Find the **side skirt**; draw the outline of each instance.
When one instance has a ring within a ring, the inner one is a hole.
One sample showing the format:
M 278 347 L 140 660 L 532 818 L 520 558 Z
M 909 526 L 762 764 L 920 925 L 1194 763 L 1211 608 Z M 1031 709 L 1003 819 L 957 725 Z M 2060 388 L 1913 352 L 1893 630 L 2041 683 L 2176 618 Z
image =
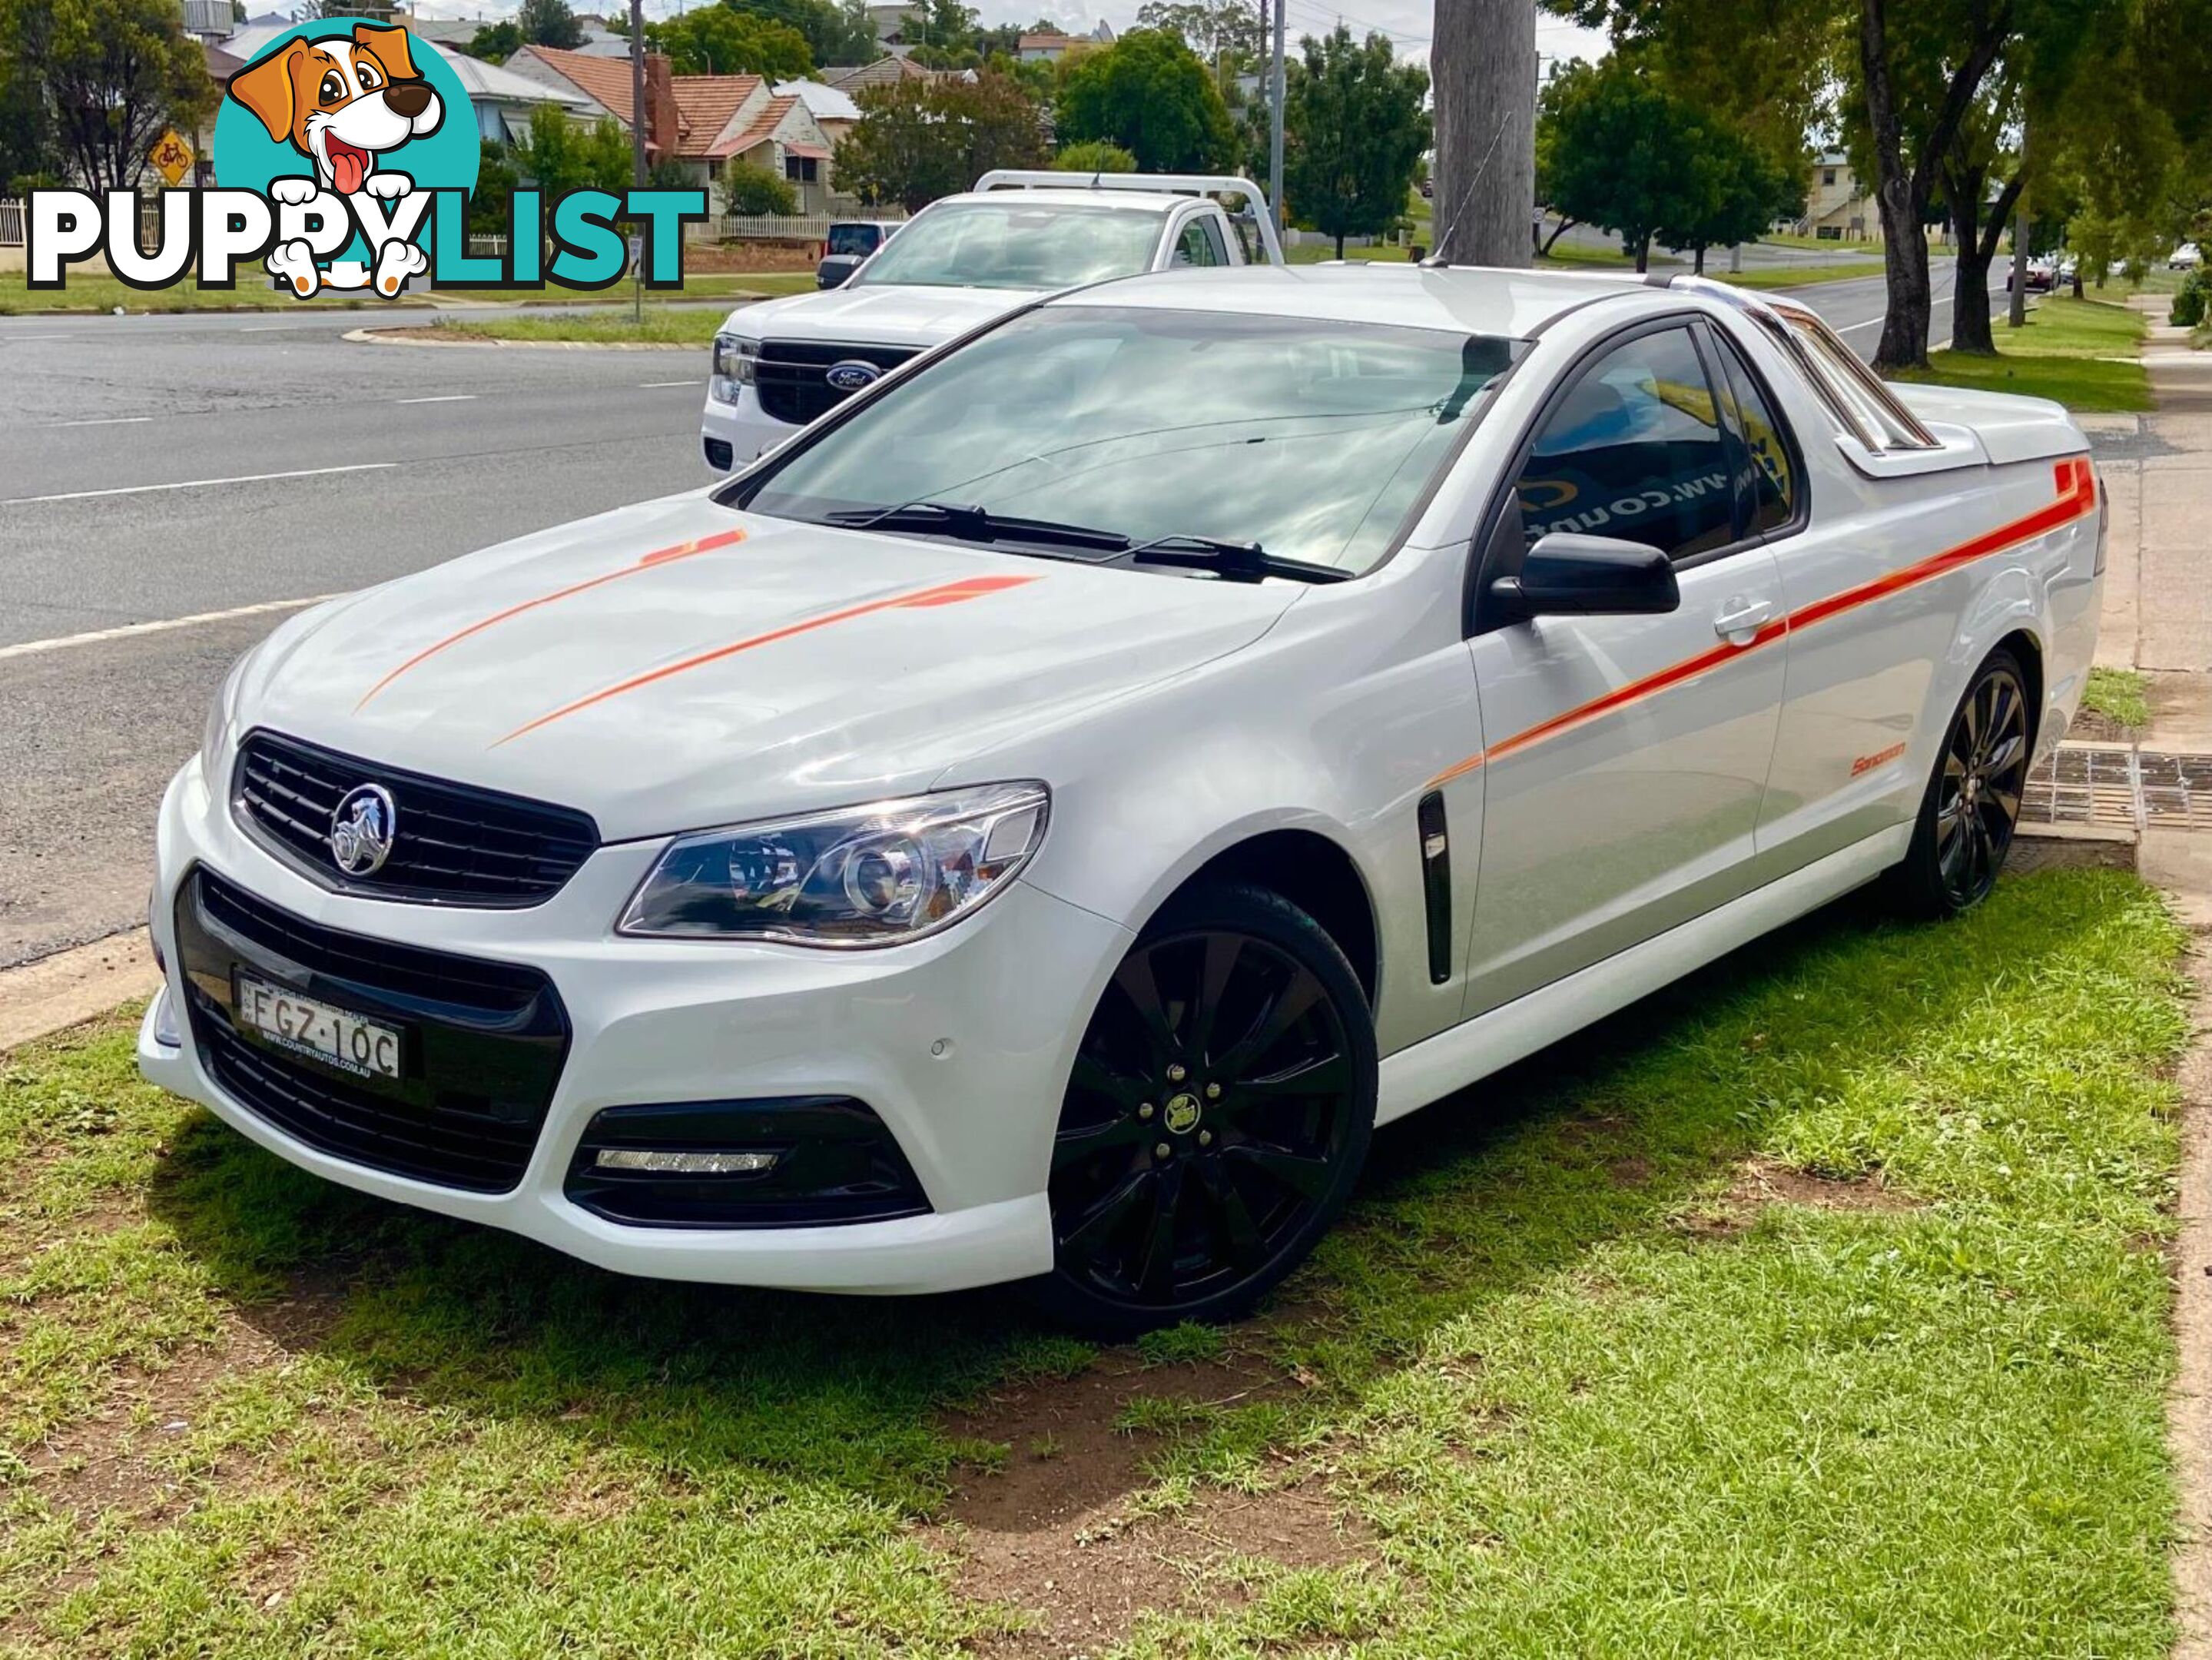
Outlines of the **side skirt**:
M 1376 1122 L 1390 1122 L 1504 1067 L 1871 880 L 1905 857 L 1913 826 L 1907 824 L 1892 827 L 1814 862 L 1693 920 L 1382 1060 Z

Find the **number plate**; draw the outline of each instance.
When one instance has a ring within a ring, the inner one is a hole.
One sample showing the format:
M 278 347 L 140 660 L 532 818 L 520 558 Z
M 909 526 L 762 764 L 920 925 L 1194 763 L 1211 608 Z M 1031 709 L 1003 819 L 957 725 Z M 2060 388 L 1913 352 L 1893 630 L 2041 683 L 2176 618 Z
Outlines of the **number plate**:
M 362 1077 L 399 1078 L 401 1074 L 401 1031 L 398 1027 L 374 1021 L 241 973 L 234 981 L 237 1023 L 274 1044 Z

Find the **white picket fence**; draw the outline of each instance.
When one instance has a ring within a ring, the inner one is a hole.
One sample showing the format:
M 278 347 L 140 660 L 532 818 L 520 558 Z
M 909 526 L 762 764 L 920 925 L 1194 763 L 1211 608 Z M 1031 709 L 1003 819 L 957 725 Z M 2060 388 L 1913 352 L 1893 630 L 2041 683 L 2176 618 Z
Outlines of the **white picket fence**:
M 24 245 L 24 207 L 22 203 L 11 200 L 0 200 L 0 247 L 19 247 Z
M 830 223 L 854 216 L 900 221 L 907 216 L 896 209 L 854 209 L 849 212 L 790 216 L 727 216 L 715 222 L 716 232 L 723 240 L 817 242 L 825 240 Z

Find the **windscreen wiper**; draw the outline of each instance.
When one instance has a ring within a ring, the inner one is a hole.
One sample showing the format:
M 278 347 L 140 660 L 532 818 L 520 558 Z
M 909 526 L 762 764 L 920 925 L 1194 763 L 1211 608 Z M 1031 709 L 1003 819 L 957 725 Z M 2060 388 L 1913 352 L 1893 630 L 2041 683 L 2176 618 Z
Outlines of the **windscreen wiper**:
M 1330 583 L 1349 580 L 1353 574 L 1347 569 L 1267 554 L 1258 542 L 1241 543 L 1196 535 L 1179 534 L 1155 538 L 1130 549 L 1124 556 L 1132 563 L 1160 565 L 1206 570 L 1229 581 L 1256 582 L 1271 576 L 1317 583 Z
M 1128 547 L 1128 538 L 1120 533 L 1054 521 L 998 514 L 979 506 L 915 501 L 878 509 L 856 509 L 828 514 L 823 521 L 844 528 L 904 531 L 950 537 L 957 540 L 989 544 L 1003 541 L 1119 553 Z

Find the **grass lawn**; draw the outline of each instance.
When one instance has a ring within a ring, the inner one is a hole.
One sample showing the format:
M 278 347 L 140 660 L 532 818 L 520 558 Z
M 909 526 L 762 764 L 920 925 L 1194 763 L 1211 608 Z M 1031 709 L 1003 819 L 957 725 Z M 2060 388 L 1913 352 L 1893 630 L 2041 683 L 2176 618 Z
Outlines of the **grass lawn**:
M 269 286 L 264 273 L 241 265 L 233 290 L 203 289 L 191 278 L 170 289 L 146 292 L 129 288 L 111 275 L 71 271 L 63 289 L 30 291 L 24 271 L 0 271 L 0 315 L 49 313 L 111 312 L 118 304 L 132 313 L 163 313 L 202 310 L 275 310 L 301 307 L 355 309 L 390 305 L 371 295 L 349 297 L 324 295 L 305 302 Z
M 2102 667 L 2091 669 L 2081 702 L 2082 712 L 2101 715 L 2130 734 L 2149 726 L 2148 678 L 2137 672 Z
M 2164 1439 L 2175 1130 L 2168 1072 L 2187 1035 L 2174 968 L 2182 933 L 2147 888 L 2116 872 L 2053 872 L 2008 880 L 1983 912 L 1952 926 L 1902 927 L 1838 907 L 1382 1138 L 1352 1213 L 1267 1319 L 1224 1335 L 1186 1328 L 1103 1356 L 1028 1323 L 1000 1292 L 913 1304 L 806 1299 L 619 1280 L 504 1236 L 431 1219 L 316 1182 L 136 1079 L 120 1021 L 0 1061 L 0 1647 L 16 1656 L 857 1656 L 1020 1651 L 1022 1614 L 1126 1581 L 1153 1612 L 1086 1634 L 1086 1651 L 1158 1657 L 1252 1653 L 1786 1656 L 2165 1655 L 2173 1495 Z M 1116 1518 L 1065 1541 L 1066 1566 L 961 1572 L 991 1536 L 938 1520 L 1022 1479 L 1103 1502 Z M 1229 1506 L 1261 1520 L 1239 1550 L 1181 1553 L 1176 1528 Z M 1086 1390 L 1111 1371 L 1140 1392 L 1086 1426 Z M 1020 1402 L 1066 1408 L 1048 1431 L 1016 1427 Z M 1129 1460 L 1128 1485 L 1099 1487 L 1097 1457 Z
M 1869 254 L 1880 258 L 1884 244 L 1875 239 L 1824 239 L 1811 235 L 1791 233 L 1765 233 L 1756 239 L 1759 243 L 1844 255 Z
M 500 339 L 518 341 L 708 345 L 728 313 L 711 307 L 648 306 L 644 308 L 641 325 L 634 321 L 631 308 L 580 310 L 559 316 L 530 317 L 492 315 L 441 318 L 436 325 L 438 334 L 461 339 Z
M 344 309 L 381 308 L 392 304 L 370 295 L 346 296 L 325 294 L 303 302 L 270 287 L 258 270 L 240 266 L 234 290 L 204 290 L 191 279 L 171 289 L 146 292 L 129 289 L 110 275 L 72 272 L 62 290 L 32 292 L 22 271 L 0 272 L 0 314 L 72 312 L 108 312 L 119 304 L 132 313 L 199 310 L 283 310 L 296 307 Z M 752 274 L 698 274 L 688 278 L 684 292 L 694 295 L 765 296 L 814 291 L 814 278 L 811 272 Z M 507 289 L 458 291 L 450 295 L 417 289 L 399 304 L 443 301 L 607 304 L 609 293 L 582 294 L 555 286 L 541 290 Z
M 2142 412 L 2153 407 L 2146 370 L 2133 358 L 2148 325 L 2142 314 L 2122 304 L 2053 295 L 2033 300 L 2025 326 L 2015 331 L 2000 317 L 1993 331 L 1998 355 L 1985 356 L 1943 350 L 1931 353 L 1929 371 L 1905 373 L 1900 379 L 2032 395 L 2055 399 L 2079 410 Z
M 1822 283 L 1881 276 L 1886 269 L 1882 260 L 1858 260 L 1814 265 L 1760 267 L 1732 273 L 1716 268 L 1709 252 L 1707 274 L 1723 283 L 1759 290 L 1784 289 Z
M 1347 246 L 1344 254 L 1345 261 L 1351 262 L 1404 263 L 1407 257 L 1408 249 L 1401 246 L 1379 245 L 1364 247 Z M 1337 258 L 1333 243 L 1286 246 L 1283 251 L 1287 264 L 1314 264 L 1334 260 Z

